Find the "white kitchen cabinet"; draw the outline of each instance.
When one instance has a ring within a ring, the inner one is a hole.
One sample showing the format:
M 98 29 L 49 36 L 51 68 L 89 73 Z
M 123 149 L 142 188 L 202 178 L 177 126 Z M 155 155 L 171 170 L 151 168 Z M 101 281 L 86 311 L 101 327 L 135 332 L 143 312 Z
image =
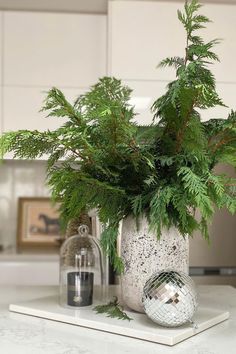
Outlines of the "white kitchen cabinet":
M 73 88 L 74 87 L 86 88 L 95 83 L 99 77 L 105 75 L 106 71 L 106 15 L 69 14 L 26 12 L 4 12 L 4 63 L 3 68 L 4 76 L 3 78 L 5 86 L 33 87 L 57 86 Z
M 153 115 L 151 111 L 151 107 L 155 100 L 165 93 L 166 91 L 167 82 L 161 81 L 133 81 L 123 80 L 122 82 L 130 88 L 132 89 L 130 104 L 134 106 L 134 110 L 136 114 L 135 121 L 140 125 L 146 125 L 152 123 Z M 217 91 L 219 95 L 227 106 L 228 107 L 219 106 L 209 109 L 200 111 L 202 121 L 206 121 L 212 118 L 227 118 L 230 111 L 232 109 L 236 110 L 236 102 L 235 98 L 236 92 L 236 84 L 230 83 L 217 83 Z
M 65 122 L 65 118 L 50 117 L 46 118 L 48 112 L 39 112 L 39 111 L 43 105 L 43 101 L 49 88 L 17 87 L 3 87 L 3 132 L 24 129 L 44 131 L 48 129 L 53 130 L 57 128 Z M 85 92 L 85 90 L 79 89 L 68 89 L 61 88 L 66 97 L 72 103 L 81 94 Z
M 183 3 L 140 1 L 109 1 L 108 25 L 109 33 L 108 69 L 110 74 L 126 80 L 167 80 L 174 79 L 174 69 L 157 69 L 156 67 L 162 59 L 168 56 L 184 56 L 185 38 L 184 30 L 177 18 L 177 9 L 182 7 Z
M 159 97 L 165 93 L 167 82 L 153 81 L 143 81 L 145 82 L 137 81 L 133 81 L 123 80 L 122 83 L 126 85 L 133 90 L 131 96 L 130 104 L 134 106 L 134 112 L 136 113 L 135 120 L 139 125 L 147 125 L 152 123 L 153 115 L 151 111 L 151 107 L 155 100 Z
M 15 255 L 0 255 L 0 285 L 18 285 L 25 286 L 29 285 L 33 286 L 42 285 L 59 285 L 59 256 L 55 254 L 56 255 L 39 255 L 35 254 L 29 255 L 17 254 Z
M 2 131 L 4 132 L 20 130 L 22 129 L 43 131 L 48 130 L 54 130 L 61 126 L 66 120 L 66 118 L 51 117 L 47 117 L 48 112 L 39 112 L 43 105 L 43 101 L 47 94 L 46 92 L 51 88 L 23 87 L 11 87 L 2 87 L 3 95 L 3 108 Z M 73 103 L 78 96 L 86 92 L 86 90 L 78 89 L 61 88 L 66 98 L 72 103 Z M 13 153 L 8 153 L 4 155 L 4 159 L 13 159 Z M 46 154 L 37 160 L 46 160 L 49 158 Z
M 221 118 L 226 119 L 231 110 L 231 109 L 236 110 L 236 83 L 223 83 L 219 82 L 216 86 L 218 94 L 223 101 L 224 103 L 227 107 L 219 106 L 205 110 L 201 110 L 201 116 L 203 121 L 210 120 L 208 119 L 215 118 Z
M 156 68 L 157 64 L 164 58 L 170 56 L 184 56 L 184 47 L 186 42 L 184 29 L 177 17 L 177 9 L 183 9 L 183 2 L 123 1 L 109 1 L 108 27 L 109 31 L 108 44 L 108 66 L 109 74 L 123 79 L 133 90 L 131 103 L 135 104 L 135 111 L 140 113 L 135 119 L 141 124 L 147 124 L 151 122 L 153 116 L 150 111 L 150 107 L 154 100 L 165 92 L 166 83 L 175 79 L 175 70 L 171 68 Z M 223 38 L 222 42 L 214 48 L 222 61 L 209 67 L 216 77 L 218 91 L 224 102 L 230 108 L 220 107 L 201 111 L 203 121 L 213 118 L 226 118 L 231 108 L 236 109 L 236 67 L 234 63 L 236 52 L 235 30 L 236 18 L 236 6 L 223 4 L 205 4 L 199 12 L 206 15 L 214 22 L 208 24 L 206 29 L 198 31 L 207 41 L 219 37 Z
M 109 3 L 109 72 L 113 75 L 128 80 L 170 80 L 174 78 L 174 71 L 171 69 L 157 69 L 156 66 L 162 59 L 168 56 L 183 56 L 186 40 L 185 32 L 182 25 L 177 18 L 177 9 L 183 9 L 183 3 L 177 2 L 123 1 L 113 1 Z M 218 82 L 223 83 L 229 82 L 236 83 L 236 68 L 235 64 L 236 46 L 235 36 L 236 12 L 236 6 L 223 4 L 205 4 L 200 11 L 211 19 L 212 23 L 207 24 L 206 29 L 202 29 L 197 32 L 207 40 L 211 40 L 215 38 L 222 38 L 222 42 L 214 48 L 220 58 L 221 62 L 217 63 L 210 67 L 214 73 Z
M 49 129 L 54 130 L 66 121 L 62 118 L 46 118 L 47 112 L 39 112 L 43 104 L 43 100 L 46 96 L 45 92 L 53 86 L 59 87 L 72 102 L 83 93 L 102 76 L 106 75 L 106 16 L 102 15 L 69 14 L 28 12 L 3 12 L 3 36 L 0 42 L 4 46 L 0 57 L 3 61 L 1 66 L 2 70 L 2 92 L 0 96 L 2 100 L 1 110 L 2 116 L 1 132 L 13 131 L 21 129 L 37 130 L 41 131 Z M 12 158 L 12 154 L 8 154 L 5 158 Z
M 236 48 L 236 42 L 235 38 L 236 34 L 236 5 L 222 4 L 211 4 L 207 3 L 202 7 L 201 12 L 210 18 L 213 21 L 205 26 L 208 28 L 199 31 L 203 37 L 208 41 L 217 38 L 221 39 L 220 43 L 216 46 L 214 50 L 219 56 L 220 62 L 210 66 L 210 68 L 214 74 L 217 82 L 225 83 L 228 82 L 232 83 L 236 83 L 236 68 L 235 64 Z

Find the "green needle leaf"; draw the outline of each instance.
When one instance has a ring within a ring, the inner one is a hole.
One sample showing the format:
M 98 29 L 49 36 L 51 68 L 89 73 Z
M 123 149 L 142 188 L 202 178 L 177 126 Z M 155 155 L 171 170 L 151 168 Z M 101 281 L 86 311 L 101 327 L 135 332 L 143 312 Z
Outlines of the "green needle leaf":
M 107 317 L 116 318 L 122 320 L 127 320 L 129 321 L 134 320 L 128 316 L 123 310 L 122 306 L 119 304 L 118 299 L 115 295 L 114 297 L 114 300 L 109 302 L 108 304 L 102 305 L 98 305 L 93 308 L 94 312 L 95 310 L 97 314 L 107 314 Z

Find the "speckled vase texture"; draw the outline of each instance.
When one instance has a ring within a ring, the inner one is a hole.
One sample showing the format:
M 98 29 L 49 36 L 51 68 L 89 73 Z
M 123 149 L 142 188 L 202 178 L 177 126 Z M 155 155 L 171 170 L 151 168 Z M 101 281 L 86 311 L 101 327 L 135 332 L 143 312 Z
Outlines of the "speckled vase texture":
M 188 274 L 189 266 L 189 242 L 188 237 L 184 238 L 175 227 L 168 230 L 163 230 L 162 235 L 159 241 L 155 234 L 149 231 L 149 226 L 146 218 L 144 217 L 140 218 L 138 230 L 135 219 L 131 216 L 129 216 L 123 220 L 122 227 L 121 243 L 120 248 L 120 253 L 124 263 L 124 272 L 121 277 L 121 288 L 123 301 L 128 307 L 138 312 L 144 312 L 142 304 L 142 298 L 143 288 L 146 282 L 154 272 L 166 269 L 172 269 L 177 271 L 181 271 Z

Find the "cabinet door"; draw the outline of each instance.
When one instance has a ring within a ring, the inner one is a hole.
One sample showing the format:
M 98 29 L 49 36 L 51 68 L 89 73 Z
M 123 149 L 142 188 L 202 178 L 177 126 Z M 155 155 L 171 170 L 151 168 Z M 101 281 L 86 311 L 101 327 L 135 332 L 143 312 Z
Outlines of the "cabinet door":
M 19 262 L 15 261 L 0 261 L 0 285 L 12 285 L 31 286 L 35 285 L 38 286 L 42 286 L 51 285 L 58 286 L 59 278 L 59 272 L 58 261 L 23 261 Z
M 138 125 L 147 125 L 152 123 L 153 115 L 151 111 L 151 107 L 155 100 L 159 97 L 165 93 L 166 83 L 157 81 L 144 81 L 146 82 L 124 80 L 123 83 L 133 90 L 131 94 L 131 98 L 130 103 L 134 108 L 134 112 L 136 113 L 135 120 Z
M 46 118 L 48 112 L 39 112 L 39 111 L 43 105 L 43 101 L 49 88 L 42 88 L 8 87 L 3 87 L 3 131 L 13 131 L 21 129 L 37 130 L 42 131 L 49 129 L 49 130 L 53 130 L 59 127 L 65 121 L 64 118 L 60 118 L 54 117 Z M 80 94 L 84 93 L 84 90 L 78 89 L 61 89 L 65 95 L 72 103 Z
M 212 22 L 208 24 L 206 29 L 199 31 L 206 40 L 211 40 L 216 38 L 220 38 L 220 43 L 216 46 L 214 51 L 219 55 L 220 62 L 216 63 L 209 68 L 213 71 L 217 81 L 223 83 L 227 82 L 236 83 L 236 68 L 235 64 L 236 46 L 235 36 L 236 34 L 236 6 L 227 4 L 207 4 L 202 7 L 201 12 L 210 18 Z
M 130 104 L 134 106 L 134 110 L 136 114 L 135 121 L 140 125 L 152 124 L 153 114 L 151 111 L 151 107 L 155 100 L 165 93 L 166 89 L 167 83 L 163 81 L 146 81 L 142 82 L 133 80 L 134 81 L 123 80 L 123 84 L 127 86 L 132 89 Z M 236 99 L 235 101 L 236 84 L 226 83 L 217 83 L 217 91 L 219 95 L 227 106 L 228 107 L 224 107 L 218 106 L 211 109 L 204 110 L 200 110 L 202 121 L 206 121 L 213 118 L 216 119 L 223 118 L 223 119 L 227 118 L 230 111 L 232 109 L 236 110 Z
M 158 69 L 156 68 L 160 61 L 168 56 L 183 56 L 185 49 L 185 35 L 184 30 L 177 18 L 177 9 L 182 7 L 184 4 L 167 2 L 133 1 L 113 1 L 109 3 L 109 53 L 108 58 L 110 74 L 128 80 L 165 80 L 174 79 L 174 69 Z
M 223 83 L 219 82 L 216 86 L 218 94 L 223 101 L 226 106 L 227 107 L 220 106 L 216 106 L 216 107 L 204 110 L 201 110 L 200 114 L 201 112 L 202 121 L 206 121 L 213 118 L 216 119 L 221 118 L 226 119 L 231 110 L 236 110 L 236 83 Z
M 43 101 L 49 88 L 36 88 L 14 87 L 3 87 L 3 132 L 12 131 L 23 129 L 44 131 L 48 129 L 51 130 L 55 130 L 64 123 L 67 119 L 54 117 L 46 117 L 48 112 L 39 112 L 43 104 Z M 62 89 L 67 99 L 72 103 L 81 94 L 85 92 L 85 90 L 77 89 Z M 7 153 L 4 157 L 7 159 L 13 159 L 13 153 Z M 38 160 L 47 160 L 48 156 L 44 155 Z
M 108 65 L 110 74 L 128 80 L 172 80 L 175 72 L 171 69 L 157 69 L 156 66 L 162 59 L 168 56 L 184 56 L 186 39 L 186 35 L 182 25 L 177 17 L 177 9 L 183 10 L 183 2 L 175 3 L 176 2 L 132 1 L 111 1 L 109 4 L 109 47 Z M 236 83 L 236 68 L 235 64 L 236 46 L 235 35 L 236 13 L 236 6 L 225 4 L 206 4 L 200 9 L 200 13 L 209 17 L 213 22 L 206 25 L 207 29 L 202 29 L 197 32 L 207 40 L 211 40 L 215 38 L 222 38 L 221 43 L 216 46 L 215 50 L 220 58 L 221 62 L 209 67 L 214 72 L 217 81 L 222 83 L 229 82 Z
M 184 29 L 177 17 L 177 9 L 183 9 L 183 3 L 139 1 L 114 1 L 109 3 L 109 27 L 108 63 L 109 73 L 123 79 L 133 90 L 131 103 L 135 105 L 135 109 L 138 114 L 136 120 L 141 124 L 149 124 L 153 116 L 149 109 L 154 100 L 163 94 L 167 83 L 175 78 L 175 70 L 169 68 L 157 69 L 156 65 L 162 59 L 168 56 L 184 55 L 184 47 L 186 42 Z M 199 12 L 205 14 L 214 22 L 208 24 L 207 28 L 199 31 L 205 40 L 211 40 L 217 37 L 223 37 L 222 43 L 215 47 L 222 61 L 210 67 L 216 76 L 217 84 L 217 89 L 225 104 L 230 107 L 216 107 L 212 109 L 201 111 L 202 120 L 206 121 L 212 118 L 226 118 L 231 108 L 235 109 L 236 69 L 233 61 L 236 53 L 235 31 L 236 15 L 236 7 L 232 5 L 206 4 Z
M 100 15 L 68 14 L 21 12 L 4 12 L 4 85 L 10 86 L 39 87 L 52 86 L 71 87 L 88 87 L 96 82 L 99 77 L 105 75 L 106 71 L 106 16 Z

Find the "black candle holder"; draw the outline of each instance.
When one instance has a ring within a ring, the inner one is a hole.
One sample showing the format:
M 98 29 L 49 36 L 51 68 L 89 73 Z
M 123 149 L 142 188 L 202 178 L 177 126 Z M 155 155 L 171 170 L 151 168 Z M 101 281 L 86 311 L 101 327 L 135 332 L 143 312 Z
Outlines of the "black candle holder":
M 69 306 L 81 307 L 86 306 L 92 305 L 93 301 L 93 292 L 94 274 L 90 272 L 71 272 L 67 274 L 67 280 L 68 288 L 67 301 Z

